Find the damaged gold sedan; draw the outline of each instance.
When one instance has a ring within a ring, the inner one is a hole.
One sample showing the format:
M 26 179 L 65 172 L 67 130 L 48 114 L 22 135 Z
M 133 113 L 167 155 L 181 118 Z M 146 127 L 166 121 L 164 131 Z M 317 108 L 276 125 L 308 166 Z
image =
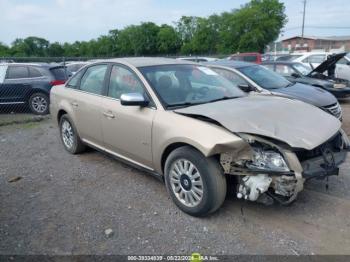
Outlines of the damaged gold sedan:
M 294 201 L 308 179 L 325 177 L 338 174 L 340 165 L 345 159 L 350 143 L 346 134 L 342 131 L 340 121 L 316 107 L 291 99 L 254 94 L 247 95 L 234 85 L 207 67 L 192 63 L 170 59 L 154 58 L 123 58 L 101 61 L 87 66 L 80 70 L 64 85 L 54 87 L 51 92 L 51 113 L 58 123 L 62 142 L 66 150 L 74 154 L 82 152 L 87 145 L 100 150 L 143 169 L 164 179 L 168 192 L 177 206 L 183 211 L 195 216 L 203 216 L 218 209 L 224 201 L 227 190 L 227 177 L 232 176 L 236 178 L 237 189 L 236 193 L 238 198 L 266 203 L 276 201 L 282 204 L 288 204 Z

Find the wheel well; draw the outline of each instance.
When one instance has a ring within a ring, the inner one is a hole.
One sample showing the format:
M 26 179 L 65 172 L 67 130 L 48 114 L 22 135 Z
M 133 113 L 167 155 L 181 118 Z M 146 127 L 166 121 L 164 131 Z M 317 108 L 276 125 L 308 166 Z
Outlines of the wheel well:
M 41 89 L 33 89 L 29 91 L 26 95 L 26 100 L 30 100 L 29 99 L 33 94 L 37 93 L 41 93 L 46 95 L 49 96 L 49 93 L 48 92 Z
M 61 109 L 61 111 L 60 109 L 57 115 L 57 121 L 59 124 L 60 119 L 62 116 L 63 115 L 68 113 L 66 111 Z
M 179 142 L 178 143 L 174 143 L 168 146 L 164 151 L 161 158 L 161 167 L 164 174 L 164 169 L 166 160 L 170 154 L 171 152 L 180 147 L 187 146 L 189 146 L 197 150 L 199 150 L 198 149 L 189 144 L 185 143 Z

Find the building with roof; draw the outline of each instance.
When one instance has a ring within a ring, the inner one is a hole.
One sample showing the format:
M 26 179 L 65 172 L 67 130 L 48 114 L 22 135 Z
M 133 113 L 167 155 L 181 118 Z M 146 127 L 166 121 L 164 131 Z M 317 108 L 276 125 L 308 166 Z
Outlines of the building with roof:
M 307 36 L 302 37 L 300 36 L 295 36 L 282 40 L 282 45 L 284 50 L 295 51 L 301 50 L 306 51 L 318 50 L 329 51 L 333 50 L 350 51 L 350 36 L 331 36 L 327 37 Z

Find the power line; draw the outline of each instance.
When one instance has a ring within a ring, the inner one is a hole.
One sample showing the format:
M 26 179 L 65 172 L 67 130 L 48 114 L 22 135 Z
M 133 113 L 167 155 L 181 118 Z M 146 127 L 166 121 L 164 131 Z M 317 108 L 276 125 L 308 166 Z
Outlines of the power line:
M 323 29 L 350 29 L 350 27 L 340 26 L 315 26 L 309 25 L 311 26 L 304 26 L 304 28 Z M 283 31 L 287 31 L 300 29 L 300 26 L 298 26 L 294 27 L 284 28 Z

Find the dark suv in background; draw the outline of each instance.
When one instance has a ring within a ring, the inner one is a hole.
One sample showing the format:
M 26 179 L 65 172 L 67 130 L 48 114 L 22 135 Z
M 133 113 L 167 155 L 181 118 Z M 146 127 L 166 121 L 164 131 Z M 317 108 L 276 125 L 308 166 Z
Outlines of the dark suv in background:
M 64 84 L 69 76 L 65 67 L 60 65 L 48 64 L 9 63 L 0 64 L 0 105 L 14 105 L 27 104 L 32 112 L 35 114 L 43 115 L 49 113 L 49 95 L 51 87 L 55 85 Z

